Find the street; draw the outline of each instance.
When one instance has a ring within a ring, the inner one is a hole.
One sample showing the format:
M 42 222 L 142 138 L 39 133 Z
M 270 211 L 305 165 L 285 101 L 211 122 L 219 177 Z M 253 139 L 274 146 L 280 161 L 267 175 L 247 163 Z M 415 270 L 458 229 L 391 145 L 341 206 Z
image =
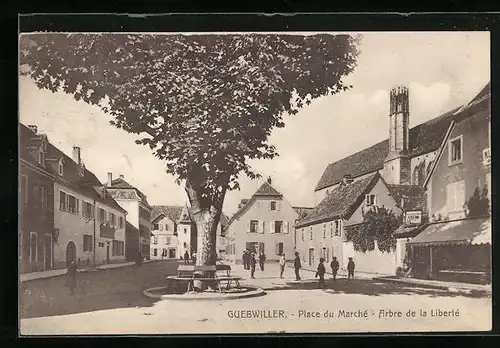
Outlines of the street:
M 21 285 L 21 333 L 26 335 L 63 334 L 129 334 L 220 333 L 289 332 L 323 332 L 414 331 L 487 330 L 491 325 L 491 298 L 479 298 L 450 293 L 439 290 L 412 288 L 360 278 L 348 283 L 343 277 L 335 283 L 327 279 L 327 289 L 319 291 L 313 272 L 302 271 L 303 282 L 294 282 L 292 269 L 286 269 L 285 279 L 278 279 L 278 265 L 268 264 L 264 272 L 257 270 L 255 280 L 249 279 L 249 274 L 239 265 L 233 266 L 233 273 L 244 276 L 243 284 L 258 286 L 267 291 L 265 296 L 240 300 L 200 301 L 153 300 L 143 295 L 142 290 L 164 284 L 164 276 L 174 273 L 179 261 L 158 261 L 136 267 L 130 267 L 79 274 L 79 287 L 75 295 L 70 295 L 65 283 L 65 277 L 36 280 Z M 284 318 L 272 318 L 279 311 L 284 313 Z

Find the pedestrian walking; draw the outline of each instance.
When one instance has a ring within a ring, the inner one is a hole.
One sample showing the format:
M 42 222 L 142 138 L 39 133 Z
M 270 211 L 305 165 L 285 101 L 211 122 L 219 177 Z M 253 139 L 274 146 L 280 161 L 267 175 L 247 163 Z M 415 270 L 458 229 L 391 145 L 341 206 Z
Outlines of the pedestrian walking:
M 68 286 L 70 289 L 70 293 L 74 295 L 74 291 L 77 286 L 77 271 L 78 267 L 75 261 L 73 259 L 69 264 L 67 269 L 68 281 Z
M 325 260 L 324 258 L 320 258 L 319 263 L 317 269 L 317 271 L 314 278 L 319 277 L 319 288 L 324 288 L 325 286 L 325 282 L 324 277 L 326 270 L 324 264 L 323 264 Z
M 189 263 L 189 252 L 188 254 L 187 249 L 184 254 L 184 263 L 187 264 Z
M 191 256 L 192 260 L 192 263 L 195 264 L 196 262 L 196 258 L 197 254 L 196 251 L 193 251 Z
M 354 276 L 355 264 L 352 257 L 349 257 L 348 266 L 347 264 L 348 276 L 348 280 L 350 279 L 354 279 Z
M 295 274 L 297 282 L 299 280 L 301 280 L 299 273 L 299 271 L 301 267 L 301 263 L 300 259 L 299 254 L 298 252 L 295 252 L 294 265 Z
M 280 270 L 280 278 L 283 279 L 283 275 L 285 267 L 286 262 L 285 255 L 286 254 L 282 253 L 279 260 Z
M 243 261 L 244 268 L 245 270 L 249 270 L 250 269 L 249 264 L 249 260 L 250 254 L 249 256 L 248 250 L 244 250 L 242 257 Z
M 264 267 L 266 259 L 266 256 L 264 252 L 262 251 L 261 250 L 259 257 L 259 263 L 261 271 L 264 271 Z
M 338 262 L 336 257 L 333 257 L 332 261 L 331 261 L 330 265 L 332 272 L 333 280 L 336 281 L 336 278 L 339 267 L 339 262 Z
M 249 261 L 251 274 L 251 278 L 254 279 L 255 279 L 254 275 L 256 267 L 256 264 L 255 253 L 251 253 L 249 256 Z

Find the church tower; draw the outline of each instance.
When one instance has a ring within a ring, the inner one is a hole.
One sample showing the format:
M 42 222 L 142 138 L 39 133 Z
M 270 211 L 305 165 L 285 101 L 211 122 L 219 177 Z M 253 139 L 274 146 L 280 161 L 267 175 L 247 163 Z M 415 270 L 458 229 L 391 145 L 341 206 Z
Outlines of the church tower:
M 388 155 L 384 162 L 383 177 L 388 184 L 410 184 L 411 174 L 411 160 L 409 156 L 409 92 L 407 87 L 400 86 L 391 90 L 390 95 L 389 128 L 389 148 Z

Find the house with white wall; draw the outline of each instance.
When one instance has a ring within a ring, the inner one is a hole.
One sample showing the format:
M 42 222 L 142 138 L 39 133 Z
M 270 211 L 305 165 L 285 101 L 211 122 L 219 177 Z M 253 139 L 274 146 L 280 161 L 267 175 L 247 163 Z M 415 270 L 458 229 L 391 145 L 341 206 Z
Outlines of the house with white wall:
M 47 156 L 49 162 L 58 175 L 54 185 L 54 226 L 57 231 L 57 240 L 54 247 L 54 268 L 63 268 L 67 266 L 67 262 L 73 259 L 84 265 L 99 264 L 124 261 L 125 257 L 125 220 L 126 212 L 106 191 L 103 185 L 92 172 L 86 169 L 81 158 L 81 150 L 78 146 L 73 147 L 73 154 L 72 159 L 53 145 L 49 145 Z
M 231 218 L 228 223 L 225 229 L 226 249 L 225 257 L 232 262 L 242 262 L 242 255 L 244 250 L 252 251 L 257 253 L 264 252 L 268 261 L 275 261 L 279 259 L 279 255 L 283 252 L 288 259 L 293 258 L 294 244 L 294 227 L 295 221 L 299 215 L 292 205 L 282 196 L 284 195 L 271 186 L 271 179 L 269 179 L 252 195 L 251 199 L 245 201 Z

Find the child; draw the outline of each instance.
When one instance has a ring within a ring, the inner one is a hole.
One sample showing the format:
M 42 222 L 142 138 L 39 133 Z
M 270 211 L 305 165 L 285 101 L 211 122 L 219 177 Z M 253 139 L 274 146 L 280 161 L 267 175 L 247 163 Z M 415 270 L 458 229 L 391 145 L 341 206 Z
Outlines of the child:
M 323 264 L 325 260 L 324 258 L 320 258 L 318 268 L 317 266 L 317 271 L 315 275 L 315 277 L 318 277 L 319 275 L 319 286 L 320 288 L 324 288 L 325 286 L 324 275 L 326 271 L 324 264 Z
M 74 294 L 74 291 L 77 286 L 77 278 L 76 280 L 78 266 L 74 260 L 72 260 L 69 264 L 67 268 L 68 281 L 68 285 L 70 289 L 71 294 Z
M 348 272 L 348 279 L 353 279 L 354 277 L 355 264 L 352 257 L 349 257 L 349 261 L 347 266 Z
M 336 257 L 333 257 L 332 261 L 331 262 L 330 266 L 332 270 L 333 280 L 336 281 L 336 278 L 339 267 L 339 262 L 338 262 Z

